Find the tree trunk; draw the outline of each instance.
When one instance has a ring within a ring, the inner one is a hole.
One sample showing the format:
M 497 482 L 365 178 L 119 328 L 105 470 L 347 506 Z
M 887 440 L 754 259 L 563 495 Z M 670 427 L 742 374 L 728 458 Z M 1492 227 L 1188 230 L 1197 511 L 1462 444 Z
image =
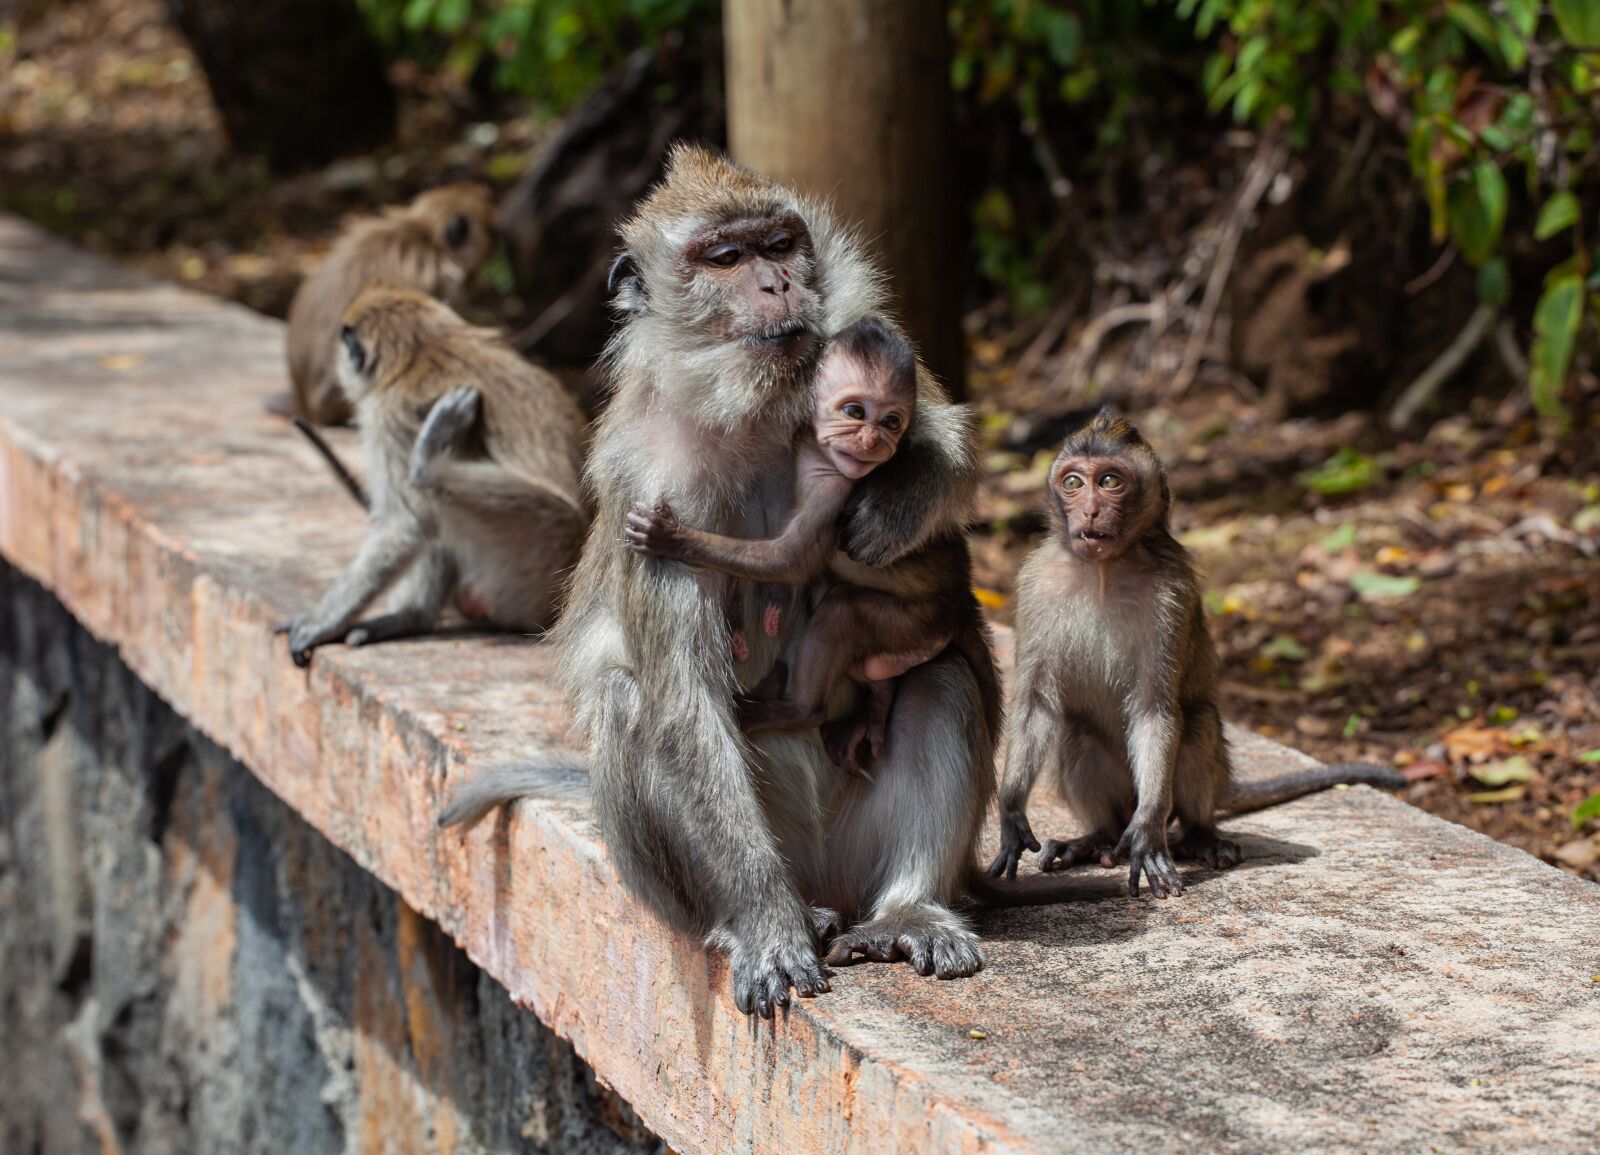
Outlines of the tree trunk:
M 841 217 L 860 226 L 890 273 L 896 309 L 931 370 L 959 397 L 964 386 L 964 346 L 961 327 L 961 276 L 966 257 L 953 162 L 948 32 L 944 4 L 921 0 L 805 0 L 735 0 L 724 5 L 729 139 L 733 159 L 809 193 L 831 197 Z
M 394 138 L 396 103 L 378 50 L 353 0 L 167 0 L 168 12 L 188 40 L 204 72 L 233 148 L 264 155 L 275 170 L 288 171 L 319 166 L 340 156 L 376 148 Z

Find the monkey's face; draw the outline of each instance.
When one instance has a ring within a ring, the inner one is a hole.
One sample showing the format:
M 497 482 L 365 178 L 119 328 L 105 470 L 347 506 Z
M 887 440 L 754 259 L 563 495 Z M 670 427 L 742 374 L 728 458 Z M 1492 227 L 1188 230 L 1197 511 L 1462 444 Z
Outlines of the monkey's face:
M 1050 483 L 1066 545 L 1075 554 L 1086 561 L 1103 562 L 1114 560 L 1138 542 L 1156 519 L 1155 511 L 1161 500 L 1159 485 L 1127 456 L 1073 455 L 1064 452 L 1051 469 Z
M 746 218 L 700 228 L 681 248 L 678 266 L 683 287 L 705 320 L 705 333 L 719 343 L 732 341 L 774 362 L 795 365 L 813 354 L 819 342 L 820 312 L 818 296 L 812 286 L 814 259 L 809 231 L 799 213 L 788 211 L 755 218 Z
M 824 357 L 816 378 L 815 432 L 819 444 L 829 461 L 844 476 L 853 480 L 864 476 L 894 455 L 913 414 L 915 395 L 896 388 L 891 374 L 882 366 L 861 363 L 857 358 L 833 351 Z
M 459 290 L 488 260 L 494 245 L 493 208 L 489 190 L 484 186 L 473 184 L 455 184 L 425 192 L 414 201 L 412 211 L 427 221 L 439 247 L 448 257 L 460 283 L 449 286 L 453 290 Z

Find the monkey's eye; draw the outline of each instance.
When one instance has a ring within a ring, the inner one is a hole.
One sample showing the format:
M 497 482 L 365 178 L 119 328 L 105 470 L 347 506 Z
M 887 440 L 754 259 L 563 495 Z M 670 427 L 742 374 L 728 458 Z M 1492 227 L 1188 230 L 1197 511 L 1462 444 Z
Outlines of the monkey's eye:
M 780 232 L 769 238 L 766 244 L 766 250 L 769 254 L 780 255 L 790 252 L 794 246 L 794 238 L 789 234 Z
M 841 412 L 847 417 L 853 420 L 865 420 L 866 413 L 864 408 L 860 403 L 848 403 L 841 407 Z
M 1063 489 L 1071 491 L 1075 491 L 1082 488 L 1083 484 L 1083 480 L 1078 474 L 1069 474 L 1063 480 L 1061 484 Z
M 1107 472 L 1100 477 L 1098 483 L 1101 488 L 1107 490 L 1116 490 L 1121 488 L 1123 484 L 1122 478 L 1115 473 Z
M 738 263 L 742 254 L 739 246 L 732 244 L 723 244 L 708 250 L 702 258 L 707 262 L 718 267 L 727 268 L 732 267 Z
M 882 427 L 890 432 L 896 432 L 901 428 L 902 422 L 900 417 L 896 414 L 891 413 L 885 416 L 881 423 Z
M 470 222 L 463 216 L 458 214 L 452 217 L 447 226 L 445 237 L 446 245 L 454 250 L 462 247 L 468 239 L 470 232 Z

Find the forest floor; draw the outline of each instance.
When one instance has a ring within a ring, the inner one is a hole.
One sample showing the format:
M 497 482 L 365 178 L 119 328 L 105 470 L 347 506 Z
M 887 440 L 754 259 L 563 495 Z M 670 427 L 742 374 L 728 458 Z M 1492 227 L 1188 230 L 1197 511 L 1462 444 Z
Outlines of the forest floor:
M 1390 435 L 1371 412 L 1289 419 L 1253 391 L 1204 380 L 1185 398 L 1147 398 L 1134 414 L 1170 467 L 1177 529 L 1207 576 L 1207 609 L 1223 658 L 1225 715 L 1327 760 L 1367 759 L 1400 765 L 1413 780 L 1407 800 L 1592 878 L 1600 878 L 1600 819 L 1575 829 L 1572 811 L 1600 788 L 1600 461 L 1594 412 L 1579 413 L 1575 433 L 1553 439 L 1528 418 L 1484 404 L 1436 417 L 1413 437 Z M 525 168 L 550 127 L 533 118 L 484 119 L 468 95 L 425 75 L 396 70 L 404 98 L 400 139 L 391 149 L 294 178 L 273 178 L 257 160 L 231 156 L 191 53 L 161 18 L 159 0 L 89 0 L 24 35 L 0 22 L 0 206 L 148 272 L 282 316 L 296 285 L 346 217 L 467 173 L 505 190 Z M 986 474 L 975 546 L 981 595 L 998 621 L 1008 619 L 1016 566 L 1042 531 L 1043 476 L 1071 414 L 1062 401 L 1062 358 L 1031 356 L 991 324 L 975 323 L 969 386 L 983 419 Z M 508 319 L 518 313 L 503 260 L 486 269 L 472 305 L 481 320 Z

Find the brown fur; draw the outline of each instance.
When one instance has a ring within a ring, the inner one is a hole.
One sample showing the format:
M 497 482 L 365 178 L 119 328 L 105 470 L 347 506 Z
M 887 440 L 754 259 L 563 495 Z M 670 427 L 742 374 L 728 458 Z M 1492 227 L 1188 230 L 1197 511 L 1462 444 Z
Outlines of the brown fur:
M 288 315 L 288 359 L 297 413 L 322 425 L 349 421 L 354 408 L 337 384 L 336 357 L 340 319 L 361 291 L 369 286 L 411 289 L 452 302 L 489 256 L 493 246 L 492 209 L 488 188 L 474 184 L 455 184 L 424 192 L 407 206 L 387 209 L 378 217 L 359 220 L 345 230 L 321 265 L 300 285 Z
M 339 376 L 357 405 L 371 493 L 373 529 L 361 552 L 318 606 L 291 629 L 290 648 L 297 661 L 307 660 L 314 646 L 342 638 L 352 645 L 428 631 L 451 596 L 466 617 L 510 630 L 539 631 L 551 626 L 564 579 L 576 559 L 588 519 L 580 494 L 582 420 L 578 408 L 551 374 L 524 361 L 493 331 L 468 325 L 444 304 L 414 291 L 375 288 L 366 290 L 345 314 Z M 397 612 L 352 629 L 356 616 L 389 585 L 399 586 Z
M 1051 533 L 1027 560 L 1018 578 L 1016 671 L 1002 797 L 1002 849 L 988 871 L 1013 877 L 1024 849 L 1038 850 L 1043 870 L 1090 860 L 1128 860 L 1133 894 L 1144 875 L 1157 898 L 1184 892 L 1172 857 L 1199 859 L 1214 868 L 1228 868 L 1242 859 L 1240 846 L 1217 836 L 1217 812 L 1259 808 L 1344 782 L 1396 786 L 1398 776 L 1382 767 L 1346 765 L 1246 785 L 1235 783 L 1218 707 L 1219 661 L 1203 613 L 1201 584 L 1186 550 L 1169 531 L 1170 495 L 1161 461 L 1130 422 L 1106 409 L 1067 439 L 1050 473 Z M 1047 762 L 1066 801 L 1090 833 L 1070 840 L 1038 842 L 1026 818 L 1028 795 Z M 1168 823 L 1175 816 L 1182 836 L 1169 850 Z

